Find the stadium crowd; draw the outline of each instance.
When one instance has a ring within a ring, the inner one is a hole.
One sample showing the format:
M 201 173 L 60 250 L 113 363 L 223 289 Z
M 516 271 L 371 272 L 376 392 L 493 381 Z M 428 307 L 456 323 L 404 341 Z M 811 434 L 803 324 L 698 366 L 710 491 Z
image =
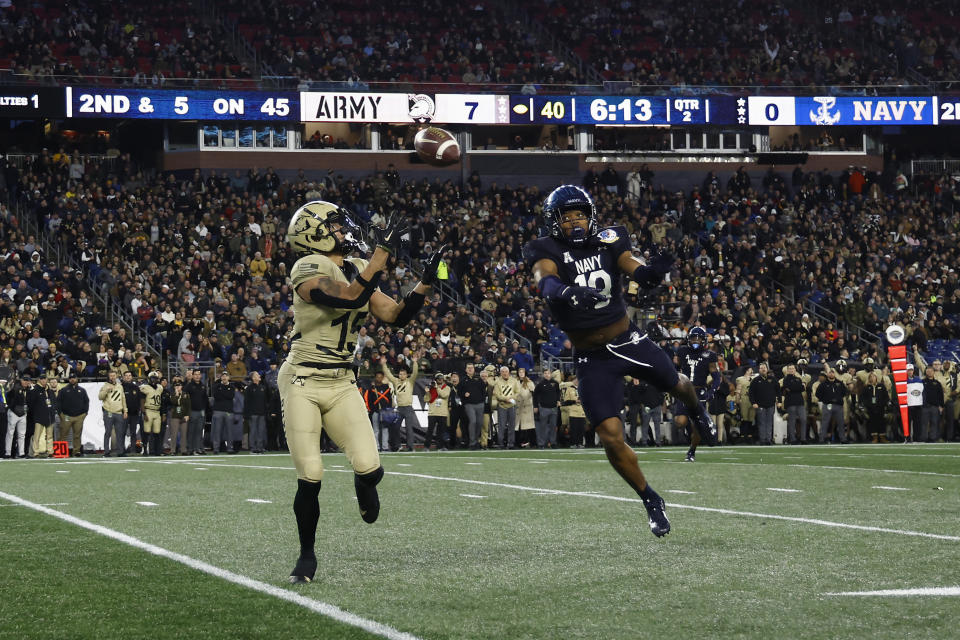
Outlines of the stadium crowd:
M 956 79 L 960 48 L 954 32 L 958 18 L 955 7 L 950 2 L 796 2 L 776 0 L 732 6 L 691 0 L 664 5 L 624 1 L 583 4 L 566 0 L 543 0 L 538 12 L 553 33 L 566 33 L 576 53 L 600 71 L 607 80 L 629 81 L 642 85 L 793 85 L 853 85 L 868 86 L 904 84 L 910 69 L 931 80 Z
M 96 0 L 68 8 L 46 1 L 0 7 L 0 67 L 30 77 L 82 75 L 121 78 L 126 82 L 162 85 L 169 80 L 242 79 L 267 74 L 307 81 L 361 83 L 370 81 L 525 85 L 535 92 L 538 84 L 582 84 L 590 67 L 606 80 L 649 86 L 727 85 L 871 86 L 943 81 L 948 89 L 957 76 L 960 47 L 956 32 L 960 18 L 950 1 L 875 3 L 854 0 L 848 3 L 772 1 L 731 6 L 686 0 L 666 6 L 621 0 L 585 4 L 563 0 L 543 0 L 526 11 L 539 30 L 488 2 L 393 2 L 389 8 L 370 0 L 318 4 L 272 0 L 216 2 L 216 19 L 207 5 L 169 0 L 159 3 L 126 3 L 123 8 Z M 234 30 L 251 45 L 262 68 L 251 67 L 229 44 Z M 549 49 L 551 37 L 573 51 L 567 58 Z
M 5 338 L 19 373 L 39 377 L 52 369 L 50 349 L 60 377 L 74 369 L 83 376 L 103 376 L 110 370 L 140 378 L 158 364 L 117 325 L 107 328 L 89 292 L 96 289 L 121 302 L 180 373 L 201 366 L 208 385 L 225 370 L 232 385 L 247 385 L 253 371 L 275 384 L 276 364 L 284 358 L 291 300 L 286 278 L 292 261 L 284 241 L 287 217 L 298 204 L 318 197 L 340 202 L 366 223 L 375 225 L 386 212 L 399 210 L 415 219 L 404 259 L 396 263 L 381 288 L 397 296 L 415 284 L 418 258 L 447 243 L 445 284 L 477 306 L 469 308 L 436 293 L 410 328 L 399 331 L 370 319 L 356 344 L 356 363 L 362 379 L 369 380 L 386 363 L 390 371 L 415 368 L 424 375 L 463 373 L 467 363 L 536 374 L 539 367 L 570 355 L 570 345 L 554 327 L 519 254 L 524 241 L 536 235 L 541 194 L 533 187 L 487 184 L 475 172 L 462 191 L 450 182 L 406 181 L 393 169 L 361 179 L 348 179 L 331 172 L 318 181 L 302 174 L 284 181 L 272 169 L 186 175 L 142 173 L 128 155 L 109 162 L 63 152 L 41 154 L 23 167 L 4 167 L 5 189 L 48 237 L 73 251 L 81 271 L 44 266 L 35 242 L 12 229 L 5 259 Z M 651 308 L 667 345 L 679 344 L 690 326 L 706 326 L 727 377 L 763 367 L 781 377 L 785 367 L 799 363 L 817 373 L 874 361 L 882 378 L 885 355 L 873 337 L 892 321 L 902 322 L 920 351 L 927 351 L 930 341 L 959 339 L 960 291 L 957 286 L 957 193 L 951 181 L 930 183 L 915 197 L 893 170 L 878 175 L 853 166 L 838 176 L 796 170 L 787 177 L 773 167 L 754 177 L 742 166 L 725 181 L 712 173 L 688 191 L 668 191 L 646 167 L 633 167 L 624 176 L 611 166 L 584 176 L 583 185 L 596 197 L 601 224 L 624 224 L 639 255 L 666 249 L 679 258 L 667 286 L 651 292 L 629 290 L 632 315 L 640 321 Z M 946 402 L 957 396 L 956 376 L 942 378 Z M 506 326 L 529 340 L 533 348 L 507 338 Z M 478 307 L 496 320 L 488 326 L 475 311 Z M 39 341 L 27 334 L 40 320 Z M 16 220 L 8 210 L 4 223 L 13 229 Z
M 6 3 L 0 10 L 0 68 L 25 77 L 42 79 L 57 76 L 89 76 L 121 78 L 128 83 L 162 86 L 170 79 L 188 81 L 215 78 L 251 78 L 253 74 L 225 44 L 225 27 L 208 18 L 201 3 L 162 0 L 158 2 L 131 2 L 121 5 L 97 0 L 67 6 L 59 2 Z

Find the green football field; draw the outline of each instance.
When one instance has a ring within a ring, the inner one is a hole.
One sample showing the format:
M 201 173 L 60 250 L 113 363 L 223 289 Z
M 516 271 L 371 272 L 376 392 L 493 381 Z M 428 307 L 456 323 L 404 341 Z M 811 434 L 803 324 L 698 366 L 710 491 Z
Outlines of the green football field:
M 641 449 L 638 454 L 652 486 L 666 498 L 673 531 L 662 540 L 651 536 L 641 502 L 609 466 L 601 450 L 464 452 L 385 454 L 381 520 L 369 526 L 359 518 L 350 471 L 342 455 L 327 455 L 318 541 L 319 570 L 314 584 L 292 586 L 286 582 L 298 550 L 291 506 L 296 477 L 287 455 L 1 461 L 0 469 L 0 638 L 345 638 L 504 639 L 527 638 L 958 638 L 960 623 L 960 446 L 944 444 L 701 448 L 696 464 L 683 464 L 681 448 Z

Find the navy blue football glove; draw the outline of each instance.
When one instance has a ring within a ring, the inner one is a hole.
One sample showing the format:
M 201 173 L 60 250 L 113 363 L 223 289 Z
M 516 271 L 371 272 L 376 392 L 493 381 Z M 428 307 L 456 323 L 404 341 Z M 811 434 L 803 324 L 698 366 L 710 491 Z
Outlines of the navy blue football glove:
M 574 309 L 592 309 L 599 303 L 607 301 L 608 297 L 602 293 L 590 287 L 574 286 L 568 286 L 561 291 L 559 296 L 569 306 Z
M 633 279 L 641 288 L 651 289 L 660 285 L 664 275 L 670 273 L 675 259 L 673 255 L 667 252 L 663 252 L 657 254 L 652 260 L 649 266 L 641 266 L 636 269 L 633 275 Z
M 650 263 L 650 267 L 658 274 L 664 275 L 670 272 L 675 261 L 675 256 L 668 252 L 661 252 L 656 255 Z

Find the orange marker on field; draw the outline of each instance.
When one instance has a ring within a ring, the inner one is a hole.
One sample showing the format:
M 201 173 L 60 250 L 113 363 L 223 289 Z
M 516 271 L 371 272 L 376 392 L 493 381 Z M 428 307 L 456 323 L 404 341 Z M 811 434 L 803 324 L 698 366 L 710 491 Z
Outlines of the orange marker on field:
M 907 374 L 906 347 L 903 343 L 905 339 L 905 330 L 900 326 L 895 324 L 888 327 L 886 331 L 886 336 L 889 344 L 888 353 L 903 426 L 904 438 L 910 438 L 910 428 L 908 416 L 907 391 Z

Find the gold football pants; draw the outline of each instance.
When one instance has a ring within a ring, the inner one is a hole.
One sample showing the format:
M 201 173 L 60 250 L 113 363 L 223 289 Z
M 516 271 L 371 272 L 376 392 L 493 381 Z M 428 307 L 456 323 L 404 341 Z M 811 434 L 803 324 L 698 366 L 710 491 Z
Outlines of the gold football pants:
M 368 474 L 380 467 L 379 452 L 364 401 L 356 385 L 352 372 L 330 378 L 324 371 L 317 371 L 317 375 L 298 375 L 306 370 L 284 362 L 279 371 L 278 381 L 286 440 L 300 479 L 315 482 L 322 481 L 323 467 L 321 459 L 321 433 L 325 431 L 332 441 L 344 452 L 356 474 Z

